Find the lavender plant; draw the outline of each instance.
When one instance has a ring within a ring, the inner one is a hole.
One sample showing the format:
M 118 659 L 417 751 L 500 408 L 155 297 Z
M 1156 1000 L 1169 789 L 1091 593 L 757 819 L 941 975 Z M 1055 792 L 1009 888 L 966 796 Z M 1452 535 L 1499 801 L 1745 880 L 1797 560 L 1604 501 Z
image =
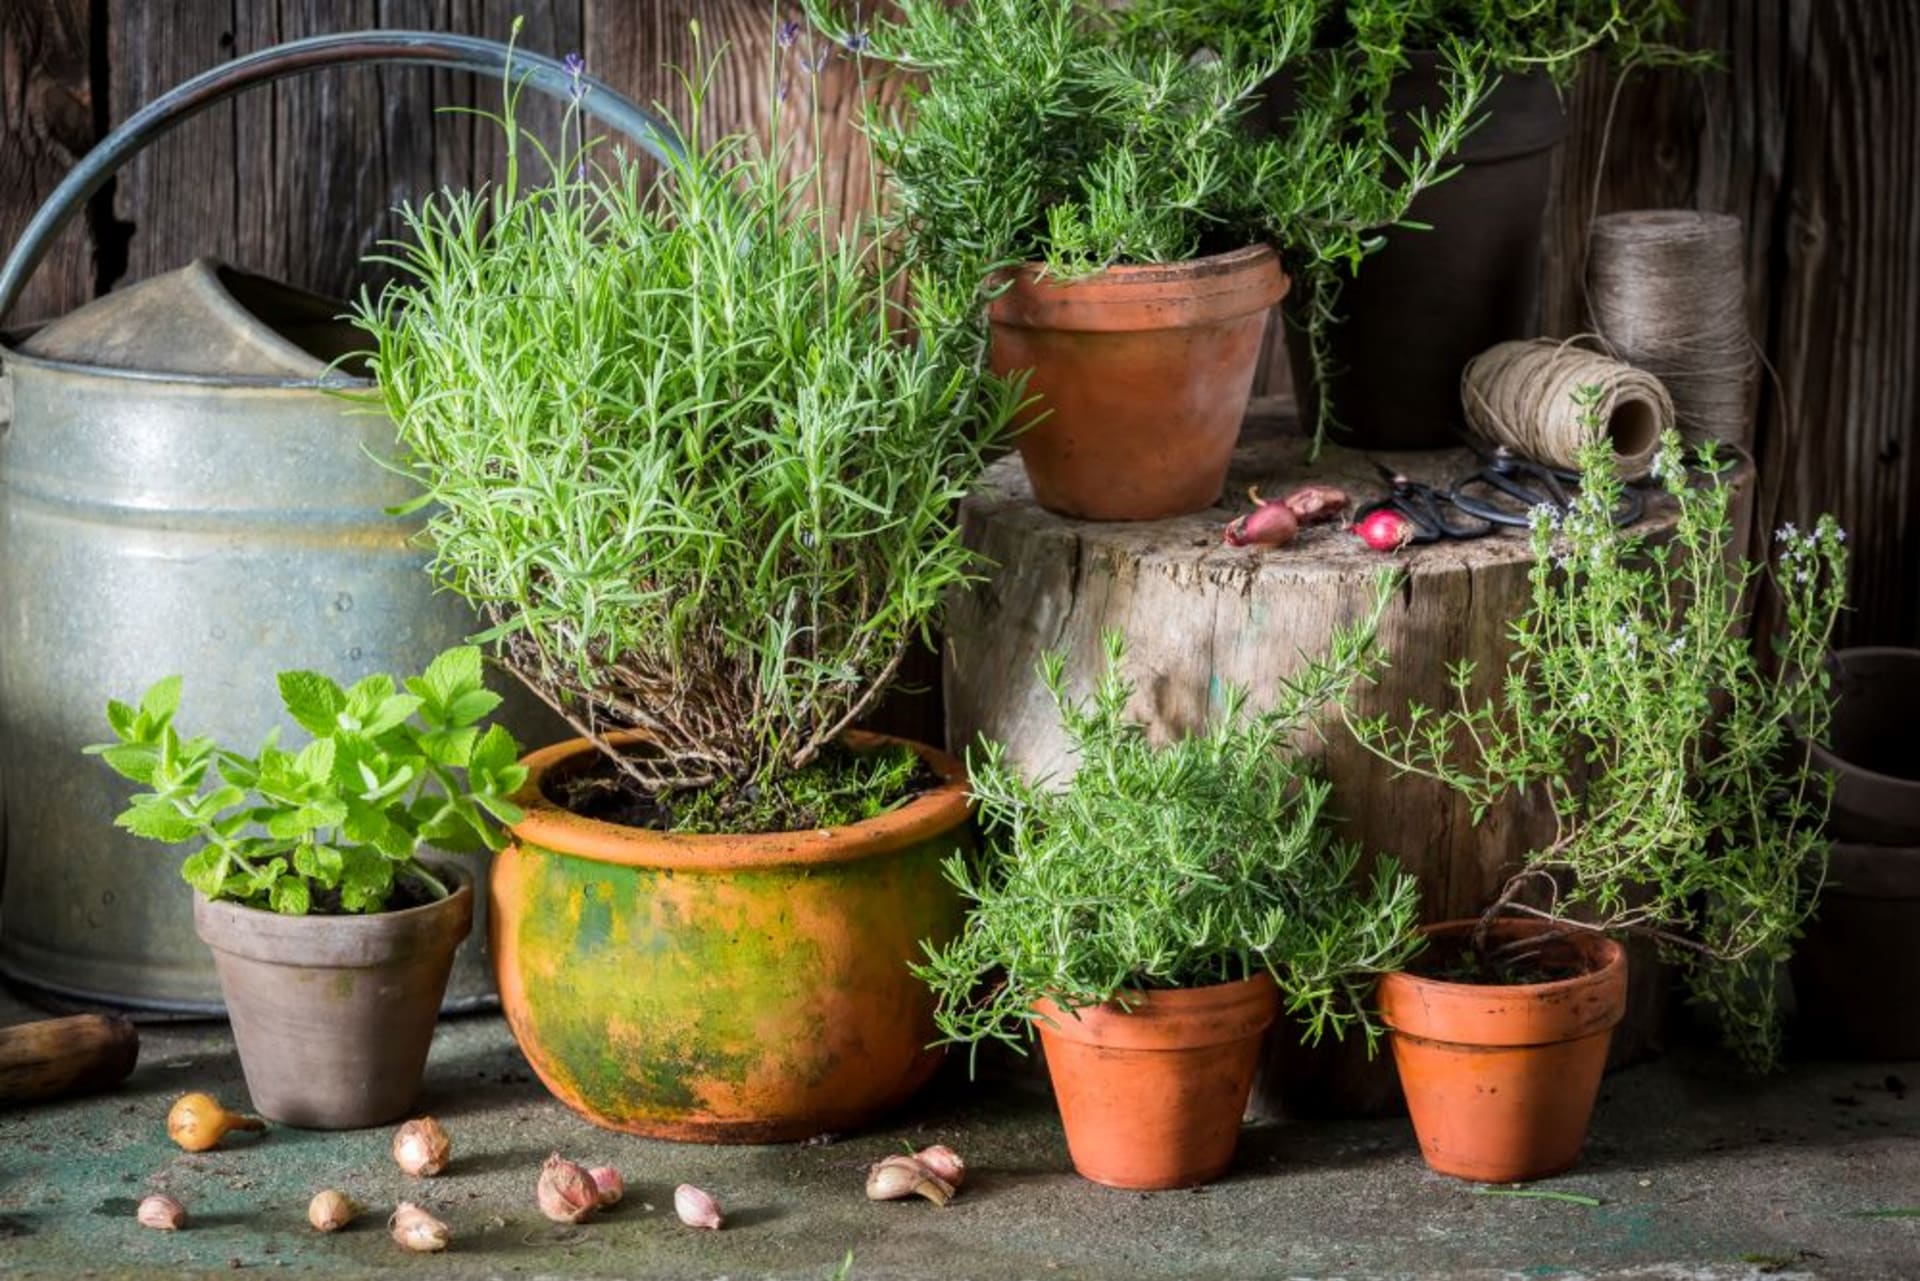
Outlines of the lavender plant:
M 957 854 L 947 862 L 948 875 L 972 905 L 961 934 L 915 969 L 939 997 L 937 1023 L 949 1041 L 977 1043 L 991 1036 L 1019 1048 L 1041 997 L 1072 1010 L 1126 997 L 1130 991 L 1223 983 L 1270 971 L 1310 1039 L 1360 1026 L 1371 1038 L 1375 1028 L 1365 1002 L 1377 975 L 1403 966 L 1416 947 L 1417 884 L 1384 859 L 1362 885 L 1359 847 L 1334 839 L 1327 784 L 1289 741 L 1372 666 L 1374 637 L 1393 584 L 1385 579 L 1369 616 L 1335 634 L 1328 653 L 1281 687 L 1268 713 L 1249 714 L 1244 690 L 1231 689 L 1206 730 L 1157 747 L 1124 711 L 1134 689 L 1119 673 L 1125 646 L 1117 633 L 1106 637 L 1106 668 L 1088 703 L 1068 699 L 1062 657 L 1048 654 L 1040 669 L 1078 763 L 1064 787 L 1022 777 L 1008 764 L 1003 744 L 990 743 L 968 764 L 990 851 L 978 865 Z
M 707 789 L 702 822 L 816 826 L 794 775 L 824 765 L 841 733 L 874 706 L 912 644 L 929 636 L 943 594 L 975 572 L 954 515 L 1020 400 L 1018 385 L 985 375 L 971 334 L 970 295 L 832 229 L 810 193 L 819 164 L 786 177 L 787 140 L 698 142 L 712 67 L 686 81 L 690 105 L 674 160 L 651 182 L 624 156 L 604 165 L 591 149 L 551 156 L 517 130 L 508 96 L 509 179 L 490 193 L 447 193 L 403 210 L 408 236 L 388 257 L 400 278 L 376 300 L 362 298 L 356 318 L 376 346 L 370 361 L 422 496 L 436 577 L 479 609 L 505 666 L 597 746 L 633 790 L 656 798 Z M 549 174 L 538 186 L 516 181 L 519 161 L 539 158 Z
M 1511 629 L 1513 649 L 1496 696 L 1474 699 L 1472 663 L 1453 667 L 1454 707 L 1409 706 L 1405 719 L 1348 717 L 1357 738 L 1402 771 L 1439 780 L 1468 798 L 1476 821 L 1505 796 L 1538 796 L 1556 815 L 1556 837 L 1531 853 L 1483 918 L 1510 913 L 1552 920 L 1563 930 L 1594 929 L 1650 936 L 1683 971 L 1694 998 L 1712 1010 L 1727 1045 L 1756 1069 L 1775 1063 L 1779 1048 L 1778 972 L 1814 906 L 1824 873 L 1830 780 L 1808 766 L 1795 741 L 1821 735 L 1830 712 L 1825 653 L 1845 596 L 1845 535 L 1829 516 L 1805 532 L 1788 525 L 1777 533 L 1775 579 L 1785 621 L 1766 662 L 1749 634 L 1751 597 L 1765 566 L 1738 554 L 1731 465 L 1708 443 L 1689 474 L 1677 435 L 1668 434 L 1654 473 L 1679 510 L 1670 538 L 1616 528 L 1609 517 L 1622 488 L 1597 419 L 1594 444 L 1582 459 L 1582 491 L 1563 521 L 1542 508 L 1532 526 L 1531 605 Z M 1599 392 L 1589 388 L 1579 399 L 1592 420 Z M 1475 950 L 1498 962 L 1482 931 Z

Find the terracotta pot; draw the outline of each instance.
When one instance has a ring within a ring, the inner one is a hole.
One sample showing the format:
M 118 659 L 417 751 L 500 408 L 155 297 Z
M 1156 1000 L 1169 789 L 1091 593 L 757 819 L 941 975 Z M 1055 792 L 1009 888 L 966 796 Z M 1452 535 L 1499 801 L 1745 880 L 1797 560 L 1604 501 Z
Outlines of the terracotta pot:
M 1603 936 L 1584 933 L 1544 945 L 1548 962 L 1580 967 L 1579 976 L 1553 982 L 1507 986 L 1450 982 L 1413 973 L 1390 974 L 1380 982 L 1378 997 L 1413 1123 L 1427 1164 L 1439 1173 L 1486 1182 L 1517 1182 L 1547 1177 L 1573 1166 L 1582 1147 L 1606 1061 L 1610 1036 L 1625 1013 L 1628 969 L 1624 947 Z M 1492 939 L 1501 943 L 1554 929 L 1545 922 L 1508 920 L 1496 923 Z M 1459 942 L 1478 924 L 1469 919 L 1427 927 L 1423 932 L 1432 944 Z
M 497 857 L 492 878 L 493 948 L 504 1014 L 530 1065 L 556 1097 L 600 1126 L 653 1137 L 708 1142 L 780 1142 L 860 1128 L 908 1099 L 938 1065 L 931 993 L 906 969 L 925 941 L 945 942 L 957 932 L 963 908 L 940 867 L 946 856 L 971 846 L 965 774 L 960 762 L 929 747 L 908 743 L 944 781 L 889 813 L 845 828 L 748 835 L 673 835 L 580 817 L 548 799 L 544 786 L 595 761 L 595 748 L 577 739 L 530 754 L 516 844 Z M 845 742 L 856 748 L 901 741 L 851 732 Z
M 1839 843 L 1832 847 L 1828 873 L 1815 916 L 1795 950 L 1791 967 L 1797 1008 L 1796 1051 L 1812 1057 L 1897 1061 L 1920 1060 L 1920 949 L 1913 941 L 1920 936 L 1920 848 Z
M 1920 743 L 1911 729 L 1920 713 L 1920 651 L 1885 646 L 1836 650 L 1828 661 L 1833 674 L 1833 712 L 1825 743 L 1811 748 L 1814 765 L 1835 775 L 1835 787 L 1827 831 L 1838 841 L 1897 846 L 1920 845 Z
M 1270 308 L 1284 295 L 1289 283 L 1272 248 L 1259 245 L 1220 255 L 1167 265 L 1117 266 L 1077 281 L 1046 278 L 1036 264 L 1020 269 L 990 308 L 992 368 L 999 373 L 1031 369 L 1027 392 L 1036 399 L 1022 415 L 1018 446 L 1038 503 L 1057 514 L 1096 520 L 1155 520 L 1202 510 L 1218 501 L 1246 409 Z
M 1264 972 L 1248 980 L 1193 989 L 1132 993 L 1124 1010 L 1117 1002 L 1067 1013 L 1050 1001 L 1036 1003 L 1041 1037 L 1073 1164 L 1082 1176 L 1108 1186 L 1131 1189 L 1179 1188 L 1206 1183 L 1220 1176 L 1231 1163 L 1258 1060 L 1262 1033 L 1276 1018 L 1279 996 L 1271 977 Z
M 474 902 L 471 876 L 458 865 L 435 862 L 431 870 L 456 888 L 448 898 L 418 907 L 363 916 L 292 916 L 194 896 L 194 927 L 211 949 L 253 1108 L 269 1120 L 309 1129 L 352 1129 L 386 1124 L 406 1116 L 419 1098 L 424 1068 L 456 948 L 471 930 Z

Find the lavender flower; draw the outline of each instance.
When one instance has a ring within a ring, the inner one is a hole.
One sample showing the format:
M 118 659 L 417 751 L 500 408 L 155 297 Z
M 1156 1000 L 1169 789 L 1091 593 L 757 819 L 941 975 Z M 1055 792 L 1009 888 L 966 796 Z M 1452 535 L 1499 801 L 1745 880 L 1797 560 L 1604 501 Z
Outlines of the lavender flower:
M 778 30 L 777 41 L 779 48 L 783 50 L 790 49 L 795 42 L 801 30 L 801 24 L 796 20 L 790 20 L 781 24 Z

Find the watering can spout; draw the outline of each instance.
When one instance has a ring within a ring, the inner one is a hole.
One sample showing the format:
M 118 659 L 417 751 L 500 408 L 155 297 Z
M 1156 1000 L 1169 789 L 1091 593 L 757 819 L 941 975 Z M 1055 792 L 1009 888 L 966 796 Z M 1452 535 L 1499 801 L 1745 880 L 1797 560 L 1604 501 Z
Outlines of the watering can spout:
M 347 305 L 204 257 L 187 266 L 134 284 L 87 304 L 34 334 L 20 349 L 28 355 L 63 363 L 129 371 L 257 380 L 308 382 L 352 381 L 361 370 L 353 357 L 359 347 L 358 332 L 343 316 Z

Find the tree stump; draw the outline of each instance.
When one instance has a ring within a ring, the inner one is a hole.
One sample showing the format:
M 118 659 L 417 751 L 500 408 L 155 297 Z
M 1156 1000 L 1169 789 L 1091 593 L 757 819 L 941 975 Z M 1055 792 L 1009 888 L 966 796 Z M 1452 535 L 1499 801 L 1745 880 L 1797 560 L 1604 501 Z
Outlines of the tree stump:
M 958 752 L 984 737 L 1006 743 L 1010 762 L 1032 776 L 1068 777 L 1073 766 L 1036 664 L 1045 650 L 1064 653 L 1069 693 L 1084 696 L 1102 667 L 1102 633 L 1118 628 L 1128 640 L 1125 672 L 1137 687 L 1131 710 L 1159 741 L 1198 730 L 1231 684 L 1248 688 L 1255 709 L 1307 656 L 1323 652 L 1334 629 L 1364 616 L 1378 574 L 1397 564 L 1407 575 L 1379 631 L 1391 662 L 1378 684 L 1357 693 L 1357 712 L 1402 714 L 1410 699 L 1438 707 L 1450 701 L 1448 665 L 1466 659 L 1476 664 L 1475 696 L 1494 693 L 1509 651 L 1507 628 L 1527 605 L 1530 552 L 1524 530 L 1380 554 L 1337 524 L 1303 528 L 1297 541 L 1283 549 L 1229 547 L 1220 540 L 1224 523 L 1244 509 L 1249 484 L 1272 497 L 1307 481 L 1336 484 L 1361 503 L 1385 492 L 1372 456 L 1330 445 L 1316 464 L 1305 462 L 1308 444 L 1279 405 L 1257 401 L 1236 454 L 1223 506 L 1188 517 L 1144 523 L 1091 523 L 1055 516 L 1035 504 L 1017 457 L 1000 461 L 962 509 L 964 540 L 991 563 L 985 581 L 951 603 L 943 674 L 949 745 Z M 1320 759 L 1333 785 L 1331 808 L 1369 855 L 1391 855 L 1419 879 L 1424 922 L 1470 917 L 1487 907 L 1525 853 L 1552 838 L 1553 815 L 1537 795 L 1505 803 L 1474 826 L 1468 804 L 1436 782 L 1401 777 L 1358 744 L 1335 717 L 1301 745 Z M 1275 1111 L 1282 1067 L 1293 1077 L 1292 1110 L 1376 1111 L 1397 1101 L 1397 1083 L 1356 1049 L 1304 1055 L 1283 1030 L 1273 1041 L 1256 1111 Z M 1469 450 L 1390 454 L 1391 467 L 1442 488 L 1478 466 Z M 1616 1039 L 1616 1057 L 1642 1052 L 1656 1031 L 1661 984 L 1634 1005 Z M 1673 505 L 1661 496 L 1651 503 L 1646 527 L 1671 526 Z

